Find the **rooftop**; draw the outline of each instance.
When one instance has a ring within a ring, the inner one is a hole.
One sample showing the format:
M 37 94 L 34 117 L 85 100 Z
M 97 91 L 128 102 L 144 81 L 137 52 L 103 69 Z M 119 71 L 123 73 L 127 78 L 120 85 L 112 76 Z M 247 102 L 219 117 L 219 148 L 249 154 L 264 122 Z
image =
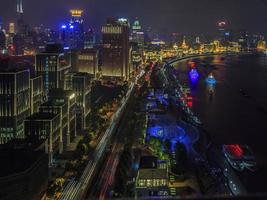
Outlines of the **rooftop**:
M 58 114 L 49 113 L 45 113 L 37 112 L 39 113 L 35 113 L 25 119 L 28 120 L 50 120 L 54 119 L 57 115 Z
M 167 169 L 140 169 L 138 173 L 138 178 L 141 179 L 168 179 L 168 176 Z

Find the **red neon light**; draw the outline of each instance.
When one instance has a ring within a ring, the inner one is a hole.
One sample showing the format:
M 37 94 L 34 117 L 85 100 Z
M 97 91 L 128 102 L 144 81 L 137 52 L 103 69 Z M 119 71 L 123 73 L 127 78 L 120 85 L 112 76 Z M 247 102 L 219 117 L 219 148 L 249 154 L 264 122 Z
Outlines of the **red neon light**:
M 233 155 L 237 157 L 242 157 L 244 153 L 242 147 L 241 149 L 240 145 L 227 145 L 226 147 L 227 151 L 228 151 Z

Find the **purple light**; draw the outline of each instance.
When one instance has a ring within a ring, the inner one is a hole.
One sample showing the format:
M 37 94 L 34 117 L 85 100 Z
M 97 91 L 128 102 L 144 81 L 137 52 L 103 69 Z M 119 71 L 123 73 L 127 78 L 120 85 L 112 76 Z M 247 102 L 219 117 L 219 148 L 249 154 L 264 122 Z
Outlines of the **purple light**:
M 199 74 L 196 69 L 192 69 L 189 73 L 189 76 L 192 83 L 196 83 L 199 77 Z
M 74 29 L 74 26 L 72 25 L 71 24 L 70 29 Z
M 62 29 L 66 29 L 66 25 L 62 25 L 61 27 Z

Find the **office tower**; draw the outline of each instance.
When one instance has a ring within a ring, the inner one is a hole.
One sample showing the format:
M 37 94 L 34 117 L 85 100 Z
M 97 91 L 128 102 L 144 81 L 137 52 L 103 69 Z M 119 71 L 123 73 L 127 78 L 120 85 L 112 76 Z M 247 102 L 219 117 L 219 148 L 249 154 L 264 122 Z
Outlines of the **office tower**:
M 1 30 L 0 31 L 0 50 L 2 50 L 6 48 L 6 37 L 5 33 Z
M 52 101 L 65 103 L 67 106 L 67 123 L 68 121 L 66 137 L 63 138 L 64 141 L 62 142 L 68 146 L 69 146 L 71 141 L 76 137 L 76 105 L 77 107 L 76 101 L 76 97 L 75 92 L 67 90 L 59 89 L 51 89 L 48 94 L 48 101 Z
M 73 76 L 73 86 L 72 90 L 74 91 L 76 95 L 77 105 L 77 127 L 81 128 L 82 129 L 88 129 L 89 127 L 89 115 L 91 108 L 91 100 L 90 102 L 91 96 L 91 78 L 89 74 L 87 73 L 77 73 L 77 74 Z
M 24 138 L 23 125 L 23 120 L 30 115 L 30 69 L 21 69 L 16 67 L 12 67 L 8 65 L 8 61 L 1 62 L 0 71 L 0 144 L 5 143 L 14 138 Z
M 129 53 L 130 49 L 129 44 L 129 23 L 127 19 L 119 19 L 109 18 L 106 24 L 102 28 L 103 50 L 102 65 L 101 70 L 103 77 L 114 77 L 122 79 L 128 79 L 131 71 L 130 66 L 130 62 Z
M 58 152 L 60 151 L 60 147 L 62 143 L 62 139 L 60 133 L 62 132 L 61 127 L 60 115 L 59 114 L 49 113 L 43 113 L 39 112 L 27 117 L 24 121 L 24 129 L 25 137 L 31 139 L 32 141 L 45 140 L 45 150 L 48 155 L 49 159 L 49 165 L 53 164 L 54 155 Z
M 143 57 L 144 47 L 144 33 L 142 30 L 142 28 L 138 19 L 136 17 L 136 19 L 133 24 L 132 29 L 132 38 L 131 42 L 132 52 L 132 60 L 134 68 L 134 69 L 138 69 L 136 68 L 141 65 Z
M 48 94 L 49 89 L 58 88 L 64 88 L 64 75 L 69 71 L 71 67 L 70 58 L 70 54 L 68 53 L 64 53 L 62 46 L 58 44 L 50 44 L 46 46 L 46 48 L 45 52 L 36 55 L 35 64 L 35 68 L 37 75 L 41 75 L 43 79 L 44 94 Z
M 25 24 L 23 16 L 24 12 L 23 7 L 23 1 L 21 0 L 17 0 L 17 13 L 18 17 L 17 22 L 17 26 L 18 28 L 17 33 L 24 35 L 26 35 L 28 30 L 27 31 L 28 27 L 26 24 Z
M 99 72 L 98 66 L 99 64 L 99 51 L 96 49 L 85 49 L 73 53 L 72 62 L 74 71 L 79 72 L 85 72 L 96 77 L 98 72 Z
M 65 24 L 61 26 L 62 31 L 61 36 L 61 40 L 64 45 L 64 48 L 67 49 L 83 49 L 84 47 L 84 29 L 83 25 L 84 21 L 82 17 L 83 10 L 70 10 L 71 15 L 71 19 L 69 23 L 66 26 Z
M 31 114 L 38 112 L 39 108 L 40 105 L 42 104 L 44 95 L 43 90 L 43 80 L 41 75 L 37 76 L 36 75 L 32 75 L 30 79 L 30 87 L 31 93 L 30 100 Z
M 1 16 L 0 19 L 0 31 L 3 30 L 3 21 Z
M 132 42 L 134 42 L 138 44 L 138 48 L 143 51 L 144 45 L 144 31 L 143 33 L 142 28 L 138 19 L 137 17 L 133 24 L 132 29 Z
M 9 34 L 15 34 L 15 23 L 11 22 L 13 23 L 9 23 Z
M 70 126 L 70 122 L 72 122 L 68 120 L 69 113 L 68 112 L 68 105 L 66 102 L 58 100 L 59 99 L 53 99 L 44 103 L 39 107 L 39 111 L 40 113 L 44 113 L 59 114 L 60 118 L 61 127 L 60 138 L 61 139 L 60 146 L 60 153 L 64 150 L 67 145 L 68 135 L 68 127 Z
M 85 31 L 84 42 L 84 49 L 91 49 L 95 47 L 97 41 L 95 40 L 97 40 L 95 31 L 91 28 L 86 32 Z

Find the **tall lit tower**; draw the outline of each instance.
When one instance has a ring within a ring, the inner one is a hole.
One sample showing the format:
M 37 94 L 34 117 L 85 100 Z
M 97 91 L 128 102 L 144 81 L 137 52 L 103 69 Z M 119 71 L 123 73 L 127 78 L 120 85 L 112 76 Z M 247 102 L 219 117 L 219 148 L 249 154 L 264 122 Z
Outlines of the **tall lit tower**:
M 20 15 L 24 14 L 23 13 L 23 4 L 22 0 L 17 0 L 17 13 Z

